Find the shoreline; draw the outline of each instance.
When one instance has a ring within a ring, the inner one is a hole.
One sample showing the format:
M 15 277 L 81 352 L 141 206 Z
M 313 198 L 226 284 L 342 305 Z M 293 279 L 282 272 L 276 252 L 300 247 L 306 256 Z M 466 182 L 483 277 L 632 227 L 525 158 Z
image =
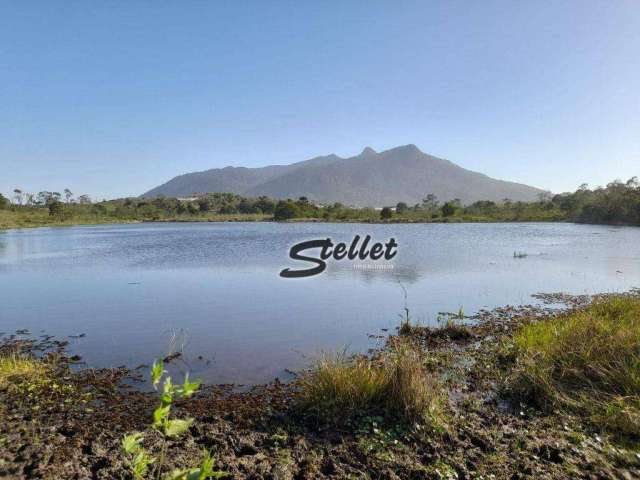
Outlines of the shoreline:
M 640 468 L 640 444 L 618 439 L 569 412 L 541 412 L 534 406 L 516 402 L 503 386 L 515 364 L 504 349 L 516 331 L 525 325 L 583 310 L 591 302 L 622 296 L 637 299 L 640 293 L 636 290 L 618 295 L 573 296 L 561 294 L 537 296 L 543 305 L 508 306 L 477 312 L 474 325 L 451 324 L 437 329 L 412 325 L 389 335 L 384 346 L 366 356 L 374 361 L 401 342 L 409 342 L 417 348 L 447 393 L 442 426 L 421 428 L 369 414 L 350 424 L 337 425 L 320 423 L 294 409 L 301 387 L 297 380 L 253 386 L 248 392 L 237 392 L 229 385 L 204 385 L 193 397 L 175 403 L 176 417 L 189 416 L 196 420 L 184 436 L 169 443 L 171 463 L 180 466 L 200 456 L 203 447 L 212 452 L 216 467 L 231 474 L 231 478 L 451 478 L 568 478 L 619 477 L 634 478 Z M 163 442 L 156 430 L 146 428 L 158 395 L 133 389 L 126 384 L 139 378 L 142 371 L 123 369 L 91 369 L 74 366 L 78 360 L 65 354 L 65 343 L 48 338 L 25 345 L 31 352 L 55 362 L 59 369 L 53 380 L 54 388 L 39 395 L 14 394 L 0 387 L 0 416 L 6 420 L 0 428 L 0 474 L 15 478 L 129 478 L 120 450 L 121 436 L 134 430 L 144 431 L 148 449 Z M 8 342 L 24 342 L 14 335 Z M 8 345 L 5 337 L 0 352 Z M 562 309 L 550 307 L 562 303 Z
M 589 223 L 564 220 L 501 220 L 453 220 L 449 221 L 439 220 L 426 222 L 426 221 L 397 220 L 387 221 L 345 220 L 303 219 L 295 219 L 283 221 L 278 221 L 271 219 L 254 220 L 239 217 L 235 218 L 224 218 L 216 219 L 212 218 L 200 219 L 195 218 L 185 219 L 139 220 L 119 220 L 111 222 L 97 222 L 93 221 L 64 223 L 54 222 L 42 224 L 11 226 L 0 226 L 0 232 L 26 230 L 40 228 L 60 228 L 86 226 L 117 225 L 143 224 L 184 223 L 266 223 L 289 224 L 351 224 L 374 225 L 402 225 L 409 224 L 414 225 L 421 224 L 425 225 L 434 224 L 504 224 L 527 223 L 561 224 L 566 223 L 580 225 L 601 225 L 621 227 L 632 227 L 637 225 L 614 223 Z

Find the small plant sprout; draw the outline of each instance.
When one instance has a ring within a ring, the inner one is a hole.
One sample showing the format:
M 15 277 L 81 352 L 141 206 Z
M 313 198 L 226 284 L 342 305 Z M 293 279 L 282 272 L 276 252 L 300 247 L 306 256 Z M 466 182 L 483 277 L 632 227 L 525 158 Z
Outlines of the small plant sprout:
M 398 283 L 403 292 L 404 304 L 403 311 L 404 309 L 404 315 L 399 315 L 401 319 L 401 323 L 399 329 L 399 333 L 402 335 L 406 335 L 410 333 L 412 328 L 410 313 L 407 300 L 408 299 L 408 295 L 407 291 L 402 282 L 398 280 Z
M 147 476 L 150 465 L 154 465 L 154 478 L 168 480 L 203 480 L 211 478 L 222 478 L 228 476 L 227 472 L 213 470 L 214 461 L 209 452 L 205 453 L 199 467 L 183 469 L 177 469 L 163 475 L 162 473 L 167 451 L 167 439 L 177 437 L 186 432 L 194 422 L 194 418 L 176 419 L 170 419 L 171 407 L 175 399 L 181 399 L 190 397 L 195 393 L 201 384 L 200 380 L 190 381 L 187 373 L 182 385 L 174 385 L 170 376 L 165 376 L 160 393 L 160 402 L 153 414 L 152 428 L 158 431 L 164 438 L 158 459 L 150 455 L 141 445 L 144 438 L 142 433 L 136 432 L 124 436 L 122 440 L 122 449 L 127 457 L 130 470 L 136 480 L 144 480 Z M 152 385 L 157 392 L 163 377 L 166 373 L 162 360 L 158 360 L 153 363 L 150 374 Z
M 185 432 L 190 427 L 193 422 L 193 418 L 181 419 L 170 419 L 169 417 L 172 404 L 175 398 L 188 398 L 197 390 L 201 382 L 199 381 L 189 382 L 188 373 L 185 377 L 184 383 L 180 386 L 174 386 L 170 377 L 166 377 L 163 384 L 163 389 L 160 398 L 160 404 L 155 410 L 153 414 L 153 427 L 167 437 L 176 437 Z M 162 372 L 157 376 L 161 368 L 156 367 L 158 363 L 162 366 L 161 362 L 155 362 L 152 368 L 152 379 L 156 386 L 160 381 L 164 372 Z
M 164 373 L 167 373 L 164 369 L 163 362 L 156 360 L 153 364 L 151 370 L 151 378 L 154 389 L 158 390 L 157 389 L 159 383 Z
M 203 480 L 212 478 L 217 479 L 228 477 L 229 473 L 212 469 L 214 465 L 214 460 L 209 453 L 205 453 L 199 468 L 185 469 L 177 469 L 168 474 L 163 477 L 163 480 Z
M 149 469 L 149 466 L 154 463 L 155 459 L 147 453 L 145 449 L 141 445 L 142 441 L 144 438 L 141 432 L 136 432 L 124 436 L 122 440 L 122 448 L 125 454 L 128 458 L 129 467 L 135 479 L 138 480 L 144 479 Z
M 410 318 L 409 308 L 405 306 L 404 309 L 404 315 L 399 315 L 401 319 L 401 323 L 399 329 L 399 333 L 402 335 L 406 335 L 410 333 L 412 328 L 411 317 Z

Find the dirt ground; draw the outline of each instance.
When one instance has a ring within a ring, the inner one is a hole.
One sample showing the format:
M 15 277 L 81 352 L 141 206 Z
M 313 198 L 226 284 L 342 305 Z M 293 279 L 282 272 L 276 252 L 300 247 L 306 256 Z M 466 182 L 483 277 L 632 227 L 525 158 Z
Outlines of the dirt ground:
M 272 383 L 239 393 L 231 386 L 204 386 L 194 396 L 177 404 L 173 416 L 196 418 L 186 434 L 168 443 L 166 451 L 167 467 L 195 466 L 205 450 L 215 457 L 215 467 L 237 479 L 313 479 L 317 478 L 414 479 L 483 479 L 556 478 L 623 479 L 640 478 L 640 446 L 634 439 L 618 439 L 592 429 L 585 421 L 563 412 L 542 413 L 528 405 L 511 401 L 506 383 L 512 363 L 504 348 L 516 326 L 542 317 L 559 314 L 558 303 L 564 310 L 578 308 L 591 300 L 587 297 L 548 295 L 539 297 L 549 306 L 506 307 L 479 313 L 469 320 L 476 323 L 461 330 L 414 328 L 407 337 L 419 347 L 429 368 L 439 376 L 447 393 L 445 427 L 433 430 L 418 424 L 407 425 L 386 417 L 383 412 L 363 412 L 363 416 L 345 427 L 318 425 L 295 410 L 296 384 Z M 140 373 L 124 369 L 97 370 L 72 366 L 78 360 L 65 353 L 66 343 L 49 338 L 32 339 L 24 332 L 2 337 L 0 353 L 18 348 L 41 356 L 57 367 L 49 382 L 35 384 L 13 383 L 0 389 L 0 479 L 132 479 L 121 445 L 123 434 L 144 431 L 144 447 L 155 452 L 165 440 L 149 426 L 158 395 L 131 386 Z M 398 341 L 398 335 L 389 335 L 387 345 Z

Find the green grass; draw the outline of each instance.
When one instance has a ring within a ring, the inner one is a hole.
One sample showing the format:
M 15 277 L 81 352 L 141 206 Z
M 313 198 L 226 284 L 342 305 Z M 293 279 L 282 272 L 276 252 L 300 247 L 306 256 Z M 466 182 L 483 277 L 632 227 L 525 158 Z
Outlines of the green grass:
M 207 213 L 190 215 L 170 216 L 160 218 L 158 221 L 177 222 L 254 222 L 271 220 L 273 215 L 263 214 L 222 214 L 209 212 Z
M 79 214 L 73 215 L 68 218 L 61 220 L 51 217 L 46 209 L 32 209 L 23 211 L 0 210 L 0 229 L 26 228 L 50 226 L 66 226 L 88 224 L 125 223 L 130 220 L 109 217 L 91 214 Z
M 440 423 L 442 394 L 440 386 L 434 376 L 425 370 L 420 354 L 408 345 L 401 345 L 375 359 L 363 356 L 348 356 L 343 352 L 336 355 L 325 355 L 316 362 L 312 369 L 298 380 L 299 391 L 297 401 L 298 407 L 323 423 L 340 423 L 359 415 L 375 413 L 400 418 L 407 421 L 415 421 L 433 424 Z
M 512 385 L 515 392 L 546 409 L 565 408 L 587 416 L 595 426 L 618 433 L 640 436 L 640 299 L 626 297 L 616 297 L 608 300 L 595 303 L 583 310 L 527 325 L 516 334 L 514 340 L 518 362 Z
M 15 354 L 11 354 L 6 356 L 0 356 L 0 388 L 5 387 L 11 380 L 16 379 L 25 380 L 34 383 L 41 382 L 49 376 L 49 367 L 40 360 Z
M 153 220 L 142 216 L 137 217 L 120 217 L 102 214 L 94 214 L 86 212 L 72 212 L 64 221 L 50 216 L 47 209 L 41 208 L 14 210 L 0 210 L 0 230 L 5 229 L 56 226 L 86 225 L 101 224 L 128 223 Z M 155 221 L 178 222 L 222 222 L 245 221 L 262 221 L 271 219 L 271 215 L 259 214 L 230 214 L 202 213 L 200 214 L 191 214 L 164 216 L 152 219 Z

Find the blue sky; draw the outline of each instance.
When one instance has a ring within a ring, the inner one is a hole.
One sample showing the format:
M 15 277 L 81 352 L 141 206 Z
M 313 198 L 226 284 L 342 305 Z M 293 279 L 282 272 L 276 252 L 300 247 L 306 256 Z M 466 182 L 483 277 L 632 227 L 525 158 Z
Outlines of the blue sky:
M 636 1 L 371 1 L 147 1 L 0 1 L 0 192 L 69 189 L 98 198 L 137 195 L 178 174 L 228 165 L 259 166 L 297 161 L 323 154 L 355 155 L 368 145 L 378 150 L 412 142 L 425 151 L 495 177 L 524 182 L 557 192 L 574 189 L 584 181 L 594 186 L 640 174 L 640 4 Z

